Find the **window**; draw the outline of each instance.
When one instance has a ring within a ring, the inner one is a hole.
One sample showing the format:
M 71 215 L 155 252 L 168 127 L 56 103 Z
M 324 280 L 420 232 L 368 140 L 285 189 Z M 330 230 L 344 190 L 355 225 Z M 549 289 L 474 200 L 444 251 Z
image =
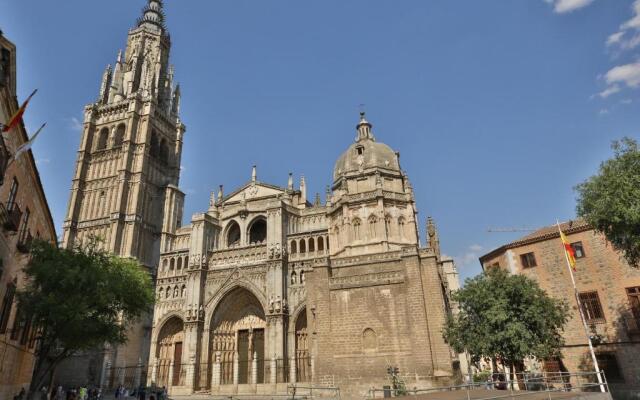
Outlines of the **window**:
M 0 311 L 0 334 L 6 333 L 8 322 L 10 315 L 16 288 L 15 283 L 8 283 L 7 287 Z
M 250 243 L 261 243 L 265 241 L 267 237 L 267 224 L 266 220 L 262 217 L 258 217 L 251 225 L 249 231 Z
M 520 257 L 523 268 L 529 268 L 536 267 L 537 265 L 534 253 L 530 252 L 531 253 L 522 254 Z
M 28 207 L 27 207 L 23 215 L 22 224 L 22 228 L 26 233 L 26 229 L 27 230 L 30 217 L 30 211 Z
M 103 150 L 107 148 L 107 144 L 109 135 L 109 129 L 105 127 L 101 129 L 98 135 L 98 138 L 96 146 L 96 150 Z
M 17 192 L 19 187 L 19 184 L 16 178 L 14 176 L 12 183 L 7 204 L 7 208 L 10 212 L 13 209 L 16 201 Z
M 640 287 L 632 287 L 626 289 L 627 294 L 629 302 L 633 315 L 636 319 L 636 321 L 640 322 Z
M 227 233 L 227 246 L 229 247 L 233 246 L 238 245 L 240 244 L 241 234 L 240 228 L 237 222 L 233 221 L 232 221 L 229 226 Z
M 9 83 L 10 71 L 11 52 L 7 49 L 3 48 L 0 51 L 0 86 L 4 86 Z
M 360 240 L 360 220 L 356 218 L 356 219 L 353 220 L 353 232 L 354 236 L 353 239 L 356 240 Z
M 364 147 L 362 146 L 358 146 L 356 149 L 357 155 L 363 155 L 364 153 Z
M 590 323 L 603 323 L 605 320 L 603 310 L 599 298 L 597 291 L 590 292 L 584 292 L 579 294 L 580 303 L 585 317 L 586 321 Z
M 624 378 L 620 370 L 615 353 L 600 353 L 596 355 L 596 359 L 598 363 L 599 368 L 603 371 L 606 377 L 607 381 L 612 382 L 624 382 Z
M 575 242 L 570 244 L 574 252 L 574 254 L 576 259 L 585 257 L 584 247 L 583 246 L 582 242 Z

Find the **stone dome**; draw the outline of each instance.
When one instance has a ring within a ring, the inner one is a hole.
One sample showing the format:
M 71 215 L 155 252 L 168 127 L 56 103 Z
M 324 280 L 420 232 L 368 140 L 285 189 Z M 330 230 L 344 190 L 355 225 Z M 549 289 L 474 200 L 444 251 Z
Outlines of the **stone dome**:
M 371 132 L 371 125 L 364 118 L 364 113 L 361 113 L 361 120 L 357 127 L 358 131 L 358 136 L 356 142 L 351 145 L 346 152 L 341 155 L 334 166 L 333 178 L 336 182 L 340 176 L 346 173 L 361 171 L 372 168 L 378 168 L 392 172 L 400 172 L 400 168 L 396 154 L 389 146 L 383 143 L 376 142 Z

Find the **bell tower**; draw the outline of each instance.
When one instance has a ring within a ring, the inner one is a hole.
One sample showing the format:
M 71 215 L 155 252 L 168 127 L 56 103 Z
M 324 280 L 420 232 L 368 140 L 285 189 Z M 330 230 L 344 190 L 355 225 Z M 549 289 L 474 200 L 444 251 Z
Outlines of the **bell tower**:
M 83 127 L 67 213 L 63 228 L 63 247 L 68 248 L 87 241 L 91 236 L 101 237 L 105 248 L 118 256 L 136 258 L 149 273 L 154 273 L 159 259 L 160 241 L 167 198 L 178 189 L 182 147 L 185 128 L 180 119 L 180 87 L 174 84 L 174 69 L 169 63 L 171 40 L 166 26 L 162 0 L 148 0 L 136 24 L 129 32 L 125 52 L 119 51 L 115 64 L 107 66 L 103 74 L 97 100 L 85 107 Z M 150 334 L 150 321 L 144 321 L 129 334 L 129 342 L 123 347 L 111 350 L 112 354 L 105 357 L 112 367 L 130 367 L 140 363 L 145 364 L 148 357 Z

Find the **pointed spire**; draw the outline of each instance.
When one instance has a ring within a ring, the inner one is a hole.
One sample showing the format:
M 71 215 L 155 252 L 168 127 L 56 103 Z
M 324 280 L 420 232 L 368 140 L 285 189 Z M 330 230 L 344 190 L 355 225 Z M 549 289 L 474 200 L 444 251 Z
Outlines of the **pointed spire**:
M 331 199 L 331 190 L 329 185 L 327 185 L 325 191 L 325 203 L 327 207 L 331 207 L 332 204 Z
M 218 202 L 222 202 L 222 201 L 224 197 L 223 189 L 223 185 L 219 185 L 218 198 Z
M 117 63 L 121 63 L 122 61 L 122 57 L 123 53 L 121 48 L 118 52 L 117 61 Z
M 306 184 L 304 175 L 301 176 L 300 187 L 301 197 L 300 202 L 303 204 L 305 204 L 307 199 L 306 192 Z
M 292 191 L 294 190 L 293 183 L 293 173 L 290 172 L 288 178 L 288 183 L 287 187 L 288 191 Z
M 365 112 L 361 110 L 360 115 L 360 120 L 357 126 L 357 133 L 358 131 L 357 141 L 365 140 L 369 139 L 370 140 L 375 140 L 371 130 L 372 126 L 365 118 Z
M 314 202 L 314 206 L 318 207 L 319 205 L 320 207 L 321 203 L 320 193 L 316 192 L 315 200 Z
M 215 193 L 214 191 L 211 191 L 210 198 L 209 207 L 210 209 L 215 207 L 216 202 Z
M 252 175 L 251 180 L 254 184 L 257 180 L 257 166 L 255 165 L 253 165 L 252 170 Z
M 165 27 L 165 16 L 163 8 L 163 0 L 148 0 L 148 4 L 143 8 L 142 12 L 142 16 L 139 18 L 137 23 L 138 27 L 146 26 L 149 27 L 155 27 L 160 29 L 164 31 Z

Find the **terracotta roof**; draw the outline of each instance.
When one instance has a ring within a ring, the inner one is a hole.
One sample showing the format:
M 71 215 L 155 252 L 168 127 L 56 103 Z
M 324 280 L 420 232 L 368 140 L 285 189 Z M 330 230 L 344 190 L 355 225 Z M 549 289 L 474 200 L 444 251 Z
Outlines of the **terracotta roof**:
M 551 239 L 559 237 L 558 227 L 554 224 L 540 228 L 525 236 L 507 244 L 503 245 L 480 257 L 481 262 L 486 259 L 492 258 L 496 255 L 509 249 L 537 242 Z M 570 234 L 593 229 L 586 221 L 580 219 L 576 219 L 560 223 L 561 230 L 566 234 Z

